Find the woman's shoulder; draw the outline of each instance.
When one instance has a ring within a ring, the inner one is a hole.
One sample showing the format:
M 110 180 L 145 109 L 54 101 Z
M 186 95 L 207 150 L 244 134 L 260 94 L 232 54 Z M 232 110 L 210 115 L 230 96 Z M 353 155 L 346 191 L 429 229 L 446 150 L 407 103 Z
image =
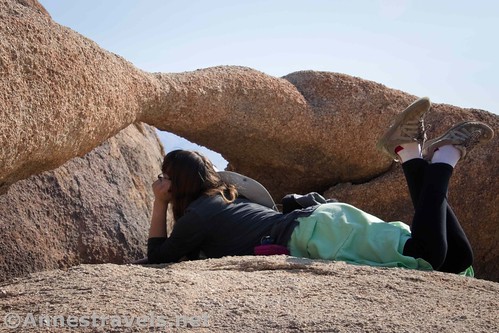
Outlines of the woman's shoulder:
M 214 210 L 218 210 L 222 208 L 226 205 L 222 197 L 219 195 L 210 196 L 206 195 L 202 195 L 195 200 L 188 206 L 187 211 L 200 211 L 204 212 Z
M 191 203 L 188 207 L 186 212 L 192 212 L 202 216 L 207 217 L 218 214 L 224 211 L 231 212 L 239 210 L 249 209 L 258 210 L 267 210 L 275 212 L 269 208 L 254 203 L 247 199 L 243 197 L 238 197 L 234 202 L 230 203 L 226 202 L 221 195 L 207 196 L 209 195 L 203 195 Z
M 207 206 L 212 205 L 217 205 L 224 202 L 220 195 L 208 195 L 204 194 L 189 204 L 189 208 L 195 208 Z

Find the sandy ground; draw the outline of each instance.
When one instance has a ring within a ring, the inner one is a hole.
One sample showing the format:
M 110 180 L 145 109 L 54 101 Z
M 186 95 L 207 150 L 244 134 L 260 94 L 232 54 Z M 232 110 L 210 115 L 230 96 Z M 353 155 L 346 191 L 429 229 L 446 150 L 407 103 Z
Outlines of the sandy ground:
M 327 262 L 281 256 L 267 257 L 233 257 L 155 266 L 117 265 L 83 265 L 64 270 L 56 270 L 36 273 L 24 278 L 13 280 L 0 285 L 0 330 L 18 332 L 60 332 L 72 330 L 82 332 L 160 332 L 177 331 L 210 332 L 265 332 L 272 331 L 297 332 L 499 332 L 499 283 L 443 273 L 356 266 L 335 262 Z

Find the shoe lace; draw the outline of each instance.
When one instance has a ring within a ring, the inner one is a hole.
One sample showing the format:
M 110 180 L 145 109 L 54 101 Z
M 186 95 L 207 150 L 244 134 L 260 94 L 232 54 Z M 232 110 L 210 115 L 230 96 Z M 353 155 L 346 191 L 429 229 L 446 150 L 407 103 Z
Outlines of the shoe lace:
M 482 135 L 483 134 L 481 129 L 476 129 L 472 131 L 469 131 L 465 128 L 463 128 L 458 131 L 453 132 L 451 136 L 451 139 L 461 141 L 460 145 L 466 148 L 471 148 L 480 142 L 480 139 Z
M 474 130 L 469 136 L 463 143 L 463 146 L 467 148 L 468 149 L 473 147 L 479 143 L 482 135 L 482 131 L 480 130 Z
M 416 139 L 418 141 L 424 141 L 425 139 L 425 132 L 423 119 L 416 119 L 414 120 L 409 120 L 404 123 L 400 128 L 400 136 L 403 137 L 412 139 Z

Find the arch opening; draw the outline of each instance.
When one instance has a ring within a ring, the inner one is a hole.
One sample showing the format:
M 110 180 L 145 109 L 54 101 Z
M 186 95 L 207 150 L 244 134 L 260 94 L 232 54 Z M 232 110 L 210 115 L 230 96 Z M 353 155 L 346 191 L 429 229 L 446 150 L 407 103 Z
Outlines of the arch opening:
M 166 153 L 175 149 L 194 150 L 199 152 L 203 154 L 209 158 L 218 170 L 225 170 L 227 166 L 228 162 L 217 152 L 211 150 L 205 147 L 192 142 L 186 139 L 175 134 L 169 132 L 163 131 L 157 129 L 157 134 L 164 148 Z

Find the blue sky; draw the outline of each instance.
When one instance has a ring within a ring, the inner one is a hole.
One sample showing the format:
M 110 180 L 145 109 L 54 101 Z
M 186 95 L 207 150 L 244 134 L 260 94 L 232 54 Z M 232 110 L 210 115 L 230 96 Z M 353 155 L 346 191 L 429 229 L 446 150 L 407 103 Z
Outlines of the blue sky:
M 98 43 L 103 48 L 120 55 L 141 69 L 152 72 L 182 72 L 219 65 L 240 65 L 250 67 L 278 77 L 300 70 L 317 70 L 343 73 L 378 82 L 417 96 L 428 96 L 436 103 L 446 103 L 464 107 L 471 107 L 499 113 L 499 49 L 497 43 L 499 28 L 499 1 L 491 0 L 464 1 L 396 0 L 320 0 L 298 1 L 292 0 L 210 1 L 188 0 L 179 1 L 159 0 L 41 0 L 55 21 L 76 31 Z M 191 145 L 180 138 L 163 133 L 160 136 L 167 151 L 176 148 L 205 150 Z M 219 169 L 226 165 L 221 157 L 208 153 Z

